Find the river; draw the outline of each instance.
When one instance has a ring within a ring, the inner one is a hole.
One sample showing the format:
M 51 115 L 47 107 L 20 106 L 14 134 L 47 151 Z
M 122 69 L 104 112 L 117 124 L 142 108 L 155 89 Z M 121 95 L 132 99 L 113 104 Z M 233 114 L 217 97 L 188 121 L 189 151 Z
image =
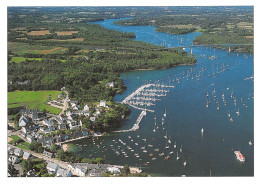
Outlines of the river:
M 70 150 L 85 157 L 101 157 L 105 156 L 108 163 L 118 164 L 122 165 L 126 164 L 139 167 L 153 176 L 179 176 L 183 175 L 190 176 L 221 176 L 254 176 L 254 170 L 254 102 L 254 96 L 253 92 L 254 82 L 252 78 L 254 66 L 252 54 L 240 53 L 229 53 L 225 50 L 201 46 L 192 48 L 192 52 L 197 59 L 197 64 L 189 66 L 180 66 L 168 69 L 149 71 L 138 71 L 122 73 L 121 76 L 128 89 L 122 94 L 114 96 L 116 101 L 121 101 L 132 92 L 143 84 L 157 82 L 176 86 L 168 91 L 167 96 L 156 102 L 154 107 L 155 113 L 150 112 L 142 119 L 139 130 L 135 132 L 119 133 L 108 136 L 91 139 L 86 139 L 72 142 Z M 156 32 L 153 26 L 122 26 L 112 24 L 118 19 L 95 22 L 109 29 L 127 32 L 134 32 L 136 36 L 135 40 L 147 42 L 153 44 L 169 47 L 191 45 L 194 38 L 202 33 L 196 32 L 183 35 L 178 35 Z M 131 109 L 131 113 L 123 123 L 121 129 L 127 129 L 133 126 L 141 110 Z M 236 159 L 234 153 L 238 149 L 245 157 L 246 161 L 242 163 Z M 164 149 L 167 141 L 163 136 L 167 133 L 171 140 L 170 149 Z M 160 126 L 157 131 L 153 132 L 155 115 Z M 170 160 L 164 160 L 164 156 L 159 156 L 163 151 L 166 155 L 172 152 Z M 166 108 L 167 114 L 164 127 L 160 123 Z M 147 154 L 142 151 L 142 146 L 146 146 Z M 180 84 L 176 84 L 176 79 L 180 79 Z M 152 152 L 156 160 L 152 160 L 151 154 Z M 228 113 L 232 116 L 233 122 L 231 122 Z M 211 102 L 206 109 L 207 100 Z M 224 93 L 225 104 L 221 97 Z M 135 151 L 130 151 L 127 146 L 131 147 Z M 187 52 L 191 52 L 191 48 L 186 48 Z M 180 158 L 177 161 L 177 151 Z M 156 153 L 154 149 L 161 149 Z M 204 133 L 200 134 L 203 127 Z M 119 139 L 127 144 L 122 144 Z M 199 75 L 199 81 L 195 78 Z M 176 140 L 176 148 L 173 147 Z M 148 147 L 149 143 L 154 147 Z M 250 139 L 253 144 L 249 145 Z M 117 149 L 119 155 L 115 154 Z M 235 112 L 239 110 L 239 115 Z

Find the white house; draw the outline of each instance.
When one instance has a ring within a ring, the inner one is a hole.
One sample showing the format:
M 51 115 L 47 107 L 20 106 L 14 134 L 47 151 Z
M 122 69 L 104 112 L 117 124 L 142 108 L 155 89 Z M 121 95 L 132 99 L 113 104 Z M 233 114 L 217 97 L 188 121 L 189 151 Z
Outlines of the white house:
M 59 167 L 59 165 L 51 162 L 48 162 L 47 166 L 46 167 L 48 171 L 49 174 L 55 174 L 57 171 Z
M 54 123 L 51 119 L 50 121 L 46 119 L 45 118 L 42 122 L 43 124 L 49 127 L 54 125 Z
M 27 160 L 30 159 L 30 158 L 32 154 L 28 152 L 24 152 L 23 157 L 23 159 Z
M 72 172 L 66 169 L 60 168 L 57 170 L 57 172 L 56 176 L 59 177 L 71 177 L 72 176 Z
M 83 110 L 86 112 L 90 111 L 89 110 L 89 108 L 87 104 L 85 105 Z
M 114 88 L 114 82 L 110 82 L 105 85 L 107 85 L 111 88 Z
M 119 168 L 113 167 L 107 167 L 107 171 L 108 171 L 115 174 L 120 174 L 121 172 Z
M 21 149 L 15 149 L 14 152 L 15 155 L 18 156 L 22 156 L 23 154 L 23 150 Z
M 90 121 L 94 122 L 96 119 L 95 117 L 90 117 Z
M 100 100 L 100 107 L 106 107 L 106 101 L 102 100 Z
M 19 127 L 23 127 L 27 125 L 28 122 L 29 124 L 29 120 L 24 116 L 21 116 L 19 120 Z
M 75 172 L 76 172 L 81 176 L 85 176 L 87 171 L 84 167 L 78 166 L 75 167 Z
M 26 140 L 27 138 L 28 142 L 32 143 L 35 139 L 32 135 L 27 135 Z

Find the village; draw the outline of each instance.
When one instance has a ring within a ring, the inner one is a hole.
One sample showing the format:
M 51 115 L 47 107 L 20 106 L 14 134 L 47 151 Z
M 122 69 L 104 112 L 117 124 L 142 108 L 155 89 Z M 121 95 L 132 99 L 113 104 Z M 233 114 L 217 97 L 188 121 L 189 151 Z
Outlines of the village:
M 65 156 L 67 149 L 64 143 L 89 137 L 102 136 L 101 132 L 86 128 L 82 122 L 82 117 L 86 118 L 93 123 L 104 113 L 109 112 L 110 108 L 107 102 L 104 99 L 92 106 L 85 104 L 83 108 L 80 106 L 79 102 L 69 99 L 69 95 L 64 86 L 62 89 L 63 92 L 59 94 L 57 100 L 51 100 L 51 98 L 45 103 L 51 106 L 62 109 L 62 111 L 57 115 L 39 111 L 34 109 L 21 109 L 19 114 L 20 116 L 18 123 L 19 128 L 16 132 L 16 129 L 8 130 L 8 176 L 13 176 L 12 171 L 16 171 L 19 176 L 27 176 L 25 177 L 39 176 L 39 172 L 36 172 L 35 169 L 39 163 L 44 166 L 46 173 L 42 174 L 44 176 L 59 176 L 63 177 L 78 176 L 91 176 L 116 175 L 122 174 L 120 173 L 124 166 L 116 166 L 99 162 L 90 161 L 90 163 L 72 163 L 72 161 L 63 161 L 58 155 L 60 150 Z M 30 167 L 34 169 L 25 169 L 28 165 L 28 160 L 32 166 L 36 159 L 35 167 Z M 107 87 L 113 87 L 114 83 L 107 83 Z M 131 169 L 132 174 L 138 171 L 132 168 Z

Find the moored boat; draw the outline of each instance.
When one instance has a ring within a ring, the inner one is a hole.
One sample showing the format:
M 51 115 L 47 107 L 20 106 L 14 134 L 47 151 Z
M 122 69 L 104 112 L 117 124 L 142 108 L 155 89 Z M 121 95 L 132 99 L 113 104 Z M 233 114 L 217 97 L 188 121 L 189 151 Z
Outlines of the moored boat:
M 240 151 L 234 151 L 235 154 L 237 158 L 240 162 L 245 162 L 245 158 L 241 153 Z

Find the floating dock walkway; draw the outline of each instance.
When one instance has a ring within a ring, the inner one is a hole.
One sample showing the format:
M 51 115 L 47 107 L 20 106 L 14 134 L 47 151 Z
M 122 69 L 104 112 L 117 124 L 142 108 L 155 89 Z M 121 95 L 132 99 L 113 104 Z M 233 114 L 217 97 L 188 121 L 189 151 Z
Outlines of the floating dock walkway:
M 126 132 L 137 131 L 139 129 L 139 125 L 144 115 L 145 116 L 147 114 L 145 110 L 143 110 L 140 114 L 137 120 L 136 121 L 136 122 L 132 128 L 127 130 L 123 130 L 113 131 L 114 132 Z

